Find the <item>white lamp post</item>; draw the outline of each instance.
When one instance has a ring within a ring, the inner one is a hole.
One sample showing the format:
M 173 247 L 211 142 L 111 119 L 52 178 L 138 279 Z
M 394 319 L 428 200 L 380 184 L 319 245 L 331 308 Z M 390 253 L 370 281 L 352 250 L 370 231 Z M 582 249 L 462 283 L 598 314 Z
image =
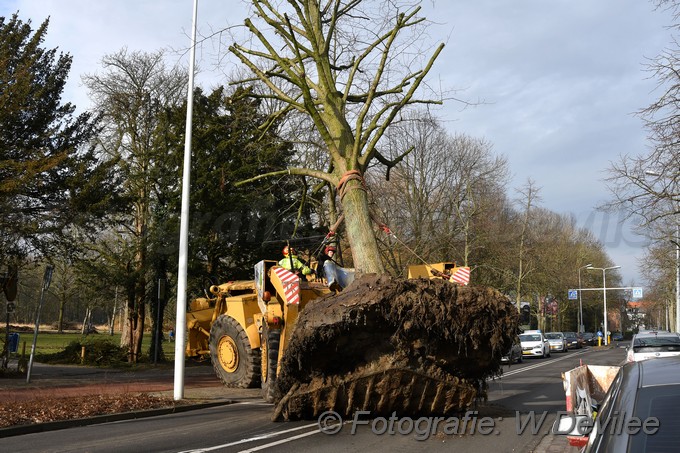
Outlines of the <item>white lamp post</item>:
M 604 338 L 604 344 L 606 345 L 608 344 L 608 340 L 607 309 L 606 286 L 606 271 L 620 268 L 622 266 L 616 266 L 604 268 L 598 268 L 590 266 L 586 268 L 589 270 L 601 270 L 603 278 L 603 288 L 604 310 L 604 330 L 603 334 Z
M 181 205 L 177 293 L 176 326 L 174 392 L 174 400 L 178 401 L 184 399 L 184 350 L 186 338 L 186 296 L 188 253 L 189 208 L 190 194 L 191 147 L 192 135 L 193 97 L 194 84 L 196 36 L 198 0 L 194 0 L 193 9 L 192 29 L 189 70 L 184 154 Z
M 578 333 L 582 333 L 583 320 L 582 307 L 582 300 L 581 293 L 582 295 L 581 284 L 581 279 L 580 274 L 581 270 L 592 267 L 592 264 L 588 264 L 584 266 L 583 266 L 578 269 L 579 296 L 579 313 L 578 320 L 579 318 L 578 327 Z

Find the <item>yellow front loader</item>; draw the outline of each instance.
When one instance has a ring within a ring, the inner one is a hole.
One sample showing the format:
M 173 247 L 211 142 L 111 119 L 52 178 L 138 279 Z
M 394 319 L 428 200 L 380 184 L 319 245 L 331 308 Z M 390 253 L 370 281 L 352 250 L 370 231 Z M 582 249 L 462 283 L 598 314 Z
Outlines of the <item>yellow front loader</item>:
M 234 281 L 210 287 L 211 296 L 192 300 L 187 316 L 188 338 L 185 356 L 196 358 L 210 356 L 216 374 L 226 386 L 245 388 L 261 386 L 264 400 L 274 402 L 274 388 L 281 364 L 299 315 L 309 302 L 331 292 L 324 281 L 308 281 L 279 266 L 276 261 L 260 261 L 255 267 L 255 278 L 251 281 Z M 469 268 L 457 268 L 454 263 L 444 263 L 410 266 L 408 270 L 408 278 L 444 279 L 454 282 L 460 270 L 469 275 Z
M 264 399 L 270 403 L 273 399 L 273 387 L 279 362 L 285 350 L 299 313 L 309 301 L 331 292 L 323 282 L 307 281 L 281 267 L 274 261 L 260 261 L 255 267 L 255 279 L 251 281 L 236 281 L 213 286 L 209 289 L 213 297 L 193 299 L 187 314 L 188 339 L 186 353 L 187 357 L 201 357 L 209 354 L 217 375 L 226 386 L 244 388 L 262 386 Z

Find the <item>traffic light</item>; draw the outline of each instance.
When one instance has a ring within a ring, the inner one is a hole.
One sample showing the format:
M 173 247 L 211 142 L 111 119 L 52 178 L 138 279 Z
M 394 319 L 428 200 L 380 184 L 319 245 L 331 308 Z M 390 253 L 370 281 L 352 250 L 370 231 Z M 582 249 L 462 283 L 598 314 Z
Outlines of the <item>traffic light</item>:
M 530 304 L 526 304 L 521 306 L 520 315 L 520 323 L 521 325 L 525 325 L 530 324 Z
M 17 280 L 18 270 L 16 266 L 8 265 L 8 271 L 5 277 L 0 278 L 0 283 L 2 281 L 3 291 L 8 302 L 12 302 L 16 299 L 17 291 Z M 9 303 L 8 305 L 8 311 L 9 309 Z

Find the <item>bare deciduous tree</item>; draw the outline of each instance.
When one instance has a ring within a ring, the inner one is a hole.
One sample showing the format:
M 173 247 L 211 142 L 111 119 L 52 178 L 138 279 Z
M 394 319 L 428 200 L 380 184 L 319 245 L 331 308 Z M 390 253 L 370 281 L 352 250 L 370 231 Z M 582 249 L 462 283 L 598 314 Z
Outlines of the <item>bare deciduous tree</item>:
M 439 103 L 438 99 L 426 99 L 418 97 L 421 86 L 444 44 L 437 45 L 427 58 L 424 51 L 413 46 L 424 30 L 425 19 L 418 16 L 421 8 L 412 2 L 353 0 L 289 0 L 285 2 L 252 0 L 255 17 L 244 22 L 253 39 L 250 44 L 234 43 L 229 48 L 271 91 L 258 96 L 283 102 L 283 107 L 271 117 L 272 121 L 293 109 L 310 117 L 326 148 L 327 158 L 323 166 L 290 168 L 286 171 L 264 174 L 257 178 L 284 174 L 301 175 L 319 179 L 339 189 L 340 200 L 345 216 L 345 225 L 356 268 L 361 272 L 384 272 L 371 219 L 363 176 L 373 159 L 389 167 L 395 165 L 409 150 L 405 150 L 392 161 L 378 151 L 378 143 L 392 122 L 408 105 Z
M 669 217 L 677 220 L 680 210 L 680 118 L 680 45 L 675 39 L 656 57 L 648 61 L 647 68 L 651 75 L 657 82 L 657 89 L 660 94 L 658 99 L 650 105 L 637 112 L 649 132 L 650 150 L 647 154 L 627 155 L 621 156 L 618 162 L 612 164 L 607 181 L 614 198 L 605 208 L 622 209 L 632 216 L 636 216 L 642 220 L 642 231 L 655 224 L 667 222 Z M 676 29 L 680 28 L 679 3 L 675 0 L 653 0 L 657 7 L 667 9 L 672 12 L 675 23 L 671 28 Z
M 517 201 L 522 207 L 520 228 L 517 247 L 517 254 L 516 258 L 517 262 L 516 285 L 516 305 L 519 312 L 521 310 L 522 286 L 524 279 L 534 270 L 534 264 L 526 260 L 527 250 L 530 244 L 529 240 L 531 234 L 530 227 L 533 211 L 540 200 L 539 194 L 540 188 L 536 187 L 535 182 L 529 179 L 523 188 L 517 190 L 521 198 Z
M 484 140 L 470 137 L 463 134 L 449 135 L 434 118 L 425 112 L 414 112 L 392 127 L 387 137 L 387 149 L 414 149 L 391 171 L 389 181 L 379 182 L 377 176 L 373 186 L 380 192 L 380 197 L 374 197 L 383 218 L 421 258 L 430 261 L 454 260 L 463 265 L 475 265 L 470 260 L 484 233 L 478 222 L 481 216 L 490 215 L 496 192 L 502 191 L 507 181 L 507 163 L 503 157 L 493 155 L 491 145 Z M 390 261 L 397 272 L 416 258 L 411 253 L 403 254 L 406 262 L 394 259 Z
M 124 178 L 125 194 L 130 203 L 131 222 L 125 224 L 135 251 L 134 256 L 127 269 L 131 281 L 127 291 L 127 335 L 123 335 L 123 344 L 130 347 L 130 362 L 136 362 L 140 354 L 146 316 L 145 305 L 147 301 L 149 262 L 149 229 L 151 225 L 151 211 L 156 190 L 167 190 L 167 188 L 158 188 L 156 183 L 159 175 L 167 172 L 167 151 L 156 148 L 156 135 L 158 131 L 159 112 L 166 107 L 179 105 L 183 102 L 187 83 L 186 71 L 181 68 L 168 69 L 165 65 L 163 52 L 148 53 L 136 52 L 129 53 L 124 49 L 117 53 L 103 57 L 102 63 L 106 70 L 103 74 L 85 75 L 83 79 L 97 108 L 103 115 L 104 132 L 100 138 L 100 144 L 104 151 L 115 156 L 121 156 L 121 172 Z

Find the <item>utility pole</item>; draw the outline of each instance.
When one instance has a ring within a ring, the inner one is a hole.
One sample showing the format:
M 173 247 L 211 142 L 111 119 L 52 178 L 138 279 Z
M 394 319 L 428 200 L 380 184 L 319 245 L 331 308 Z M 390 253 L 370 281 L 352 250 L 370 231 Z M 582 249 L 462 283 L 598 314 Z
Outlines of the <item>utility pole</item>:
M 583 325 L 582 298 L 581 273 L 580 275 L 581 270 L 586 269 L 592 267 L 592 264 L 588 264 L 583 266 L 578 269 L 579 297 L 579 317 L 578 315 L 579 322 L 578 329 L 578 333 L 582 333 L 585 331 Z

